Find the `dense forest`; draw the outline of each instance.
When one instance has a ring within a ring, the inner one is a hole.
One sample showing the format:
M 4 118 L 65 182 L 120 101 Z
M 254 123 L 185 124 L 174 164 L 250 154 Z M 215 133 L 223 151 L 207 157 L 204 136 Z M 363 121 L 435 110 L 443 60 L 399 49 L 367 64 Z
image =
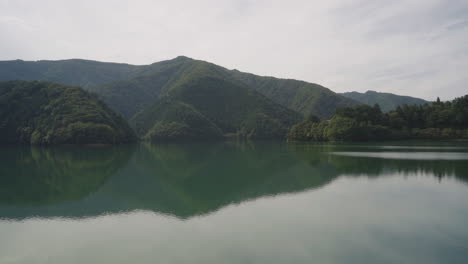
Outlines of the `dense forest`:
M 80 88 L 44 82 L 10 81 L 0 83 L 0 144 L 27 144 L 42 145 L 65 144 L 110 144 L 135 141 L 135 135 L 124 119 L 119 115 L 115 113 L 94 96 Z
M 423 105 L 429 103 L 428 101 L 418 98 L 407 96 L 398 95 L 389 93 L 385 93 L 373 91 L 368 91 L 364 93 L 354 92 L 350 92 L 342 93 L 340 94 L 344 96 L 357 101 L 361 103 L 373 106 L 373 105 L 378 104 L 383 112 L 388 112 L 394 110 L 399 106 L 408 105 Z
M 297 141 L 369 141 L 388 140 L 411 139 L 457 139 L 468 138 L 468 95 L 449 102 L 442 102 L 438 100 L 434 103 L 422 105 L 405 105 L 387 113 L 383 113 L 378 105 L 372 106 L 362 105 L 352 108 L 345 108 L 337 110 L 333 117 L 329 120 L 325 121 L 321 121 L 317 118 L 312 116 L 307 120 L 293 126 L 288 135 L 288 140 Z

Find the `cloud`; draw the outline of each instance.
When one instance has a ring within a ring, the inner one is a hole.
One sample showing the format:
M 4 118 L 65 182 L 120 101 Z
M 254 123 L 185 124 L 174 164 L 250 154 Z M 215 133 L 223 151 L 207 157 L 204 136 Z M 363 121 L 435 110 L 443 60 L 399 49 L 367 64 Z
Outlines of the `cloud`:
M 153 1 L 147 0 L 125 1 L 121 0 L 83 1 L 49 0 L 38 1 L 14 0 L 0 0 L 0 59 L 24 59 L 28 60 L 80 58 L 141 64 L 146 64 L 183 55 L 213 62 L 228 67 L 263 75 L 300 79 L 321 84 L 339 92 L 355 90 L 360 91 L 373 90 L 398 93 L 432 99 L 439 96 L 444 100 L 468 93 L 465 83 L 468 61 L 468 2 L 461 0 L 397 0 L 393 1 L 373 0 L 341 0 L 319 1 L 293 0 L 288 1 L 270 0 L 245 0 Z

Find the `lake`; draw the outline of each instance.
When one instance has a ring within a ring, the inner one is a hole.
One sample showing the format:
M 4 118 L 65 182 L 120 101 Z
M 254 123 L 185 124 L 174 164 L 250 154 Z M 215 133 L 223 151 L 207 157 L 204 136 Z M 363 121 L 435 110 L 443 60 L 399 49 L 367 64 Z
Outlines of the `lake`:
M 141 144 L 111 147 L 77 147 L 67 146 L 50 148 L 20 147 L 4 147 L 0 149 L 0 263 L 266 263 L 468 263 L 468 142 L 393 142 L 381 144 L 315 144 L 267 142 L 229 142 L 225 143 Z

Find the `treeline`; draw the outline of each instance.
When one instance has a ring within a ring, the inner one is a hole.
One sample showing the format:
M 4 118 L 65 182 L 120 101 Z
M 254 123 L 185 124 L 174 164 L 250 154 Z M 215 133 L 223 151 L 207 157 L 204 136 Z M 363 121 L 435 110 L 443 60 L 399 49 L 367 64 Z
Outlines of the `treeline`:
M 412 139 L 463 139 L 468 138 L 468 95 L 467 95 L 449 102 L 441 102 L 439 99 L 434 103 L 422 105 L 405 105 L 387 113 L 383 113 L 378 105 L 371 106 L 363 105 L 352 108 L 348 108 L 338 109 L 330 120 L 322 121 L 315 117 L 310 117 L 306 120 L 292 127 L 288 135 L 288 140 L 297 141 L 366 141 Z

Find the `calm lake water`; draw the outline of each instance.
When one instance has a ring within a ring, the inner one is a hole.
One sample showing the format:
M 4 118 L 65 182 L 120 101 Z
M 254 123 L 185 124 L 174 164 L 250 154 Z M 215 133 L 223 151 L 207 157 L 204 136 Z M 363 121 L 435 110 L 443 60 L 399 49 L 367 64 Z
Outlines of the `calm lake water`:
M 215 143 L 153 145 L 147 144 L 113 147 L 68 147 L 46 148 L 8 147 L 0 149 L 0 263 L 266 263 L 468 263 L 468 144 L 463 142 L 440 143 L 332 144 L 293 144 L 264 142 L 260 143 Z

